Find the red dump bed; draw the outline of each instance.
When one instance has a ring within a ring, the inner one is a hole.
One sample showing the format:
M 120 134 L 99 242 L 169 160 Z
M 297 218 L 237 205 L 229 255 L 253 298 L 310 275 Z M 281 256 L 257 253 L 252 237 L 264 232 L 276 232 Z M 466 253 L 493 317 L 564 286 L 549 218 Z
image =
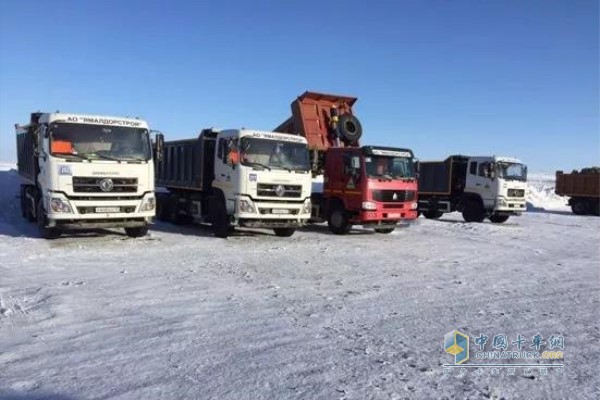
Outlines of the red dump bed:
M 336 107 L 340 115 L 348 114 L 353 115 L 352 107 L 357 100 L 355 97 L 343 96 L 313 92 L 307 91 L 292 102 L 291 106 L 292 112 L 292 116 L 273 130 L 277 132 L 303 135 L 307 140 L 309 149 L 314 150 L 324 151 L 331 147 L 336 147 L 335 138 L 330 129 L 331 123 L 331 112 L 332 108 Z M 344 147 L 343 141 L 338 147 Z
M 596 171 L 587 172 L 583 169 L 582 172 L 573 171 L 575 172 L 570 174 L 565 174 L 561 171 L 557 171 L 556 176 L 556 194 L 563 196 L 578 197 L 600 197 L 600 172 Z

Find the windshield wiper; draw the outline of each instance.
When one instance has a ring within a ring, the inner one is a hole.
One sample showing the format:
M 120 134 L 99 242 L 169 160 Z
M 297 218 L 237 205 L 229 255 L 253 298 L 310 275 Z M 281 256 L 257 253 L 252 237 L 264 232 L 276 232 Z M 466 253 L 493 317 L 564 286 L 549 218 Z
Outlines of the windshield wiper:
M 104 159 L 116 161 L 124 161 L 119 158 L 114 157 L 103 154 L 93 153 L 97 156 Z
M 269 170 L 270 171 L 271 171 L 271 167 L 268 166 L 257 162 L 252 162 L 246 161 L 243 163 L 248 165 L 255 166 L 259 166 Z
M 70 153 L 66 152 L 53 152 L 52 155 L 57 156 L 70 156 L 83 160 L 88 160 L 88 158 L 83 155 L 79 154 Z
M 291 168 L 279 165 L 278 166 L 274 166 L 272 167 L 284 169 L 290 172 L 292 172 L 292 169 Z

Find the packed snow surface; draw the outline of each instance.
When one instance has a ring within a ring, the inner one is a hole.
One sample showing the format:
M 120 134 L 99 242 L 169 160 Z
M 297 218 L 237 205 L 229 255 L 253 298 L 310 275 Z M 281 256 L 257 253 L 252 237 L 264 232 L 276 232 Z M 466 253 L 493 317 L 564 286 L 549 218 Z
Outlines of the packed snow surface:
M 34 226 L 21 220 L 17 199 L 19 181 L 16 173 L 5 168 L 0 173 L 0 399 L 285 399 L 596 398 L 600 395 L 597 369 L 599 356 L 600 218 L 573 215 L 567 210 L 549 210 L 532 197 L 533 211 L 502 224 L 465 224 L 457 213 L 436 220 L 421 219 L 414 225 L 384 236 L 359 228 L 346 236 L 334 236 L 323 226 L 307 228 L 288 238 L 278 238 L 266 231 L 239 231 L 227 240 L 215 239 L 205 227 L 156 224 L 147 238 L 129 239 L 118 230 L 72 235 L 53 241 L 38 240 Z M 483 374 L 476 375 L 473 368 L 460 378 L 457 369 L 444 376 L 443 367 L 454 359 L 442 350 L 443 336 L 455 328 L 475 338 L 480 332 L 530 338 L 540 332 L 546 341 L 551 334 L 564 335 L 564 376 L 518 369 L 515 376 Z M 539 197 L 551 193 L 540 188 Z

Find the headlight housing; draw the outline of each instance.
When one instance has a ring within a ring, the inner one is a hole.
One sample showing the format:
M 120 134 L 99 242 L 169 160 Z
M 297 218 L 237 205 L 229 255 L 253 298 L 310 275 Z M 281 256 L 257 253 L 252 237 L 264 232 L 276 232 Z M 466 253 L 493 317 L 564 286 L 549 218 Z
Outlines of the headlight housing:
M 310 214 L 312 210 L 312 206 L 311 201 L 310 199 L 307 199 L 304 203 L 301 213 L 304 214 Z
M 377 208 L 377 204 L 373 202 L 369 201 L 365 201 L 367 202 L 362 202 L 362 208 L 365 210 L 376 210 Z
M 410 209 L 412 210 L 416 210 L 418 207 L 418 203 L 416 202 L 412 202 L 414 203 L 411 203 Z
M 142 201 L 142 203 L 140 207 L 140 212 L 142 212 L 151 211 L 155 209 L 156 204 L 155 197 L 148 197 Z
M 256 213 L 256 210 L 254 205 L 251 200 L 247 199 L 238 199 L 237 202 L 237 206 L 238 212 L 243 213 Z
M 65 201 L 60 198 L 51 198 L 50 201 L 50 208 L 53 213 L 72 213 L 72 210 L 70 205 Z

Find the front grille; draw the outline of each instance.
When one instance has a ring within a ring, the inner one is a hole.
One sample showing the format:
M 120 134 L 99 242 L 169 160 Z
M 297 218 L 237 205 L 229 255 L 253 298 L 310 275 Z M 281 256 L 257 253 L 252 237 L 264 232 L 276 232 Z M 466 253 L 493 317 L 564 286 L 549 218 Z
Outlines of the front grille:
M 265 184 L 259 183 L 257 187 L 257 195 L 260 196 L 269 197 L 292 198 L 300 198 L 302 194 L 302 185 L 289 185 L 269 184 Z M 280 185 L 284 190 L 281 196 L 277 194 L 277 189 Z
M 525 197 L 525 190 L 523 189 L 508 189 L 507 193 L 508 197 L 521 197 L 519 198 Z
M 384 204 L 383 207 L 385 209 L 402 209 L 404 208 L 404 204 Z
M 144 196 L 144 194 L 140 195 L 136 195 L 114 196 L 68 196 L 69 200 L 78 201 L 109 201 L 132 200 L 141 200 Z
M 401 202 L 414 201 L 415 197 L 415 191 L 399 190 L 372 190 L 372 197 L 374 201 L 383 202 Z
M 73 191 L 79 193 L 132 193 L 137 192 L 138 182 L 137 178 L 115 178 L 93 177 L 72 177 L 73 187 Z M 110 185 L 110 190 L 103 190 L 100 183 L 105 180 L 109 180 L 113 183 Z

